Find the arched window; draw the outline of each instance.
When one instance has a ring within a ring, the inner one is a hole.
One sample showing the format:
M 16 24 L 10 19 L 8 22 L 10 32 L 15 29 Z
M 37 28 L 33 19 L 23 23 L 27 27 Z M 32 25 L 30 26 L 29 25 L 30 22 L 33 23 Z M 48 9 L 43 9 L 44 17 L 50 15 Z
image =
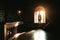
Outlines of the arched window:
M 41 6 L 39 6 L 35 8 L 34 13 L 34 23 L 46 23 L 46 16 L 45 9 Z

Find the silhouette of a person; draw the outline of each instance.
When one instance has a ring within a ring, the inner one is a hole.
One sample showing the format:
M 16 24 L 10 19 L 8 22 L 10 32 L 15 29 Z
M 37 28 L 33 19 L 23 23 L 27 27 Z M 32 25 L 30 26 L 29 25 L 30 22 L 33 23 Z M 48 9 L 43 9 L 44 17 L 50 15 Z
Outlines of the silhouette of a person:
M 38 22 L 41 23 L 41 16 L 39 12 L 38 17 Z

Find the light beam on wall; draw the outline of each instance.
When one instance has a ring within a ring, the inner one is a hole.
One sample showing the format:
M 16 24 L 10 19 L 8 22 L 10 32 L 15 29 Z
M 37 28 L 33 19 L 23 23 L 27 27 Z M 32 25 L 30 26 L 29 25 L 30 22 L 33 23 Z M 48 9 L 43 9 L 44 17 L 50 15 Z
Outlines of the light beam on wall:
M 36 30 L 38 31 L 34 32 L 33 36 L 33 40 L 46 40 L 46 32 L 42 30 Z

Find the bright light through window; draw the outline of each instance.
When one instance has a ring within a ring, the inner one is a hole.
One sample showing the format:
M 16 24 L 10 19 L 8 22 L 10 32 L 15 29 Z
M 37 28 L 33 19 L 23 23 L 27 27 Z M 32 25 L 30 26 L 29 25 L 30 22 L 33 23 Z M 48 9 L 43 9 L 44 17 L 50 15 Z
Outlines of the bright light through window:
M 34 23 L 46 23 L 46 16 L 45 11 L 43 7 L 39 7 L 41 8 L 37 7 L 36 9 L 34 13 Z M 39 8 L 38 10 L 37 8 L 38 8 Z

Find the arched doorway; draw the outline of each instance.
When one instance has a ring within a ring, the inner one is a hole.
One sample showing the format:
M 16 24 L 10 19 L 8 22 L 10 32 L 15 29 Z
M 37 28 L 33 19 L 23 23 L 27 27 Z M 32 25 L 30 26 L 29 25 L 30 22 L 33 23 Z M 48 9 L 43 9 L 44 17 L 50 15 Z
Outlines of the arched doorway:
M 37 6 L 34 11 L 34 23 L 46 23 L 46 15 L 44 7 L 41 6 Z

